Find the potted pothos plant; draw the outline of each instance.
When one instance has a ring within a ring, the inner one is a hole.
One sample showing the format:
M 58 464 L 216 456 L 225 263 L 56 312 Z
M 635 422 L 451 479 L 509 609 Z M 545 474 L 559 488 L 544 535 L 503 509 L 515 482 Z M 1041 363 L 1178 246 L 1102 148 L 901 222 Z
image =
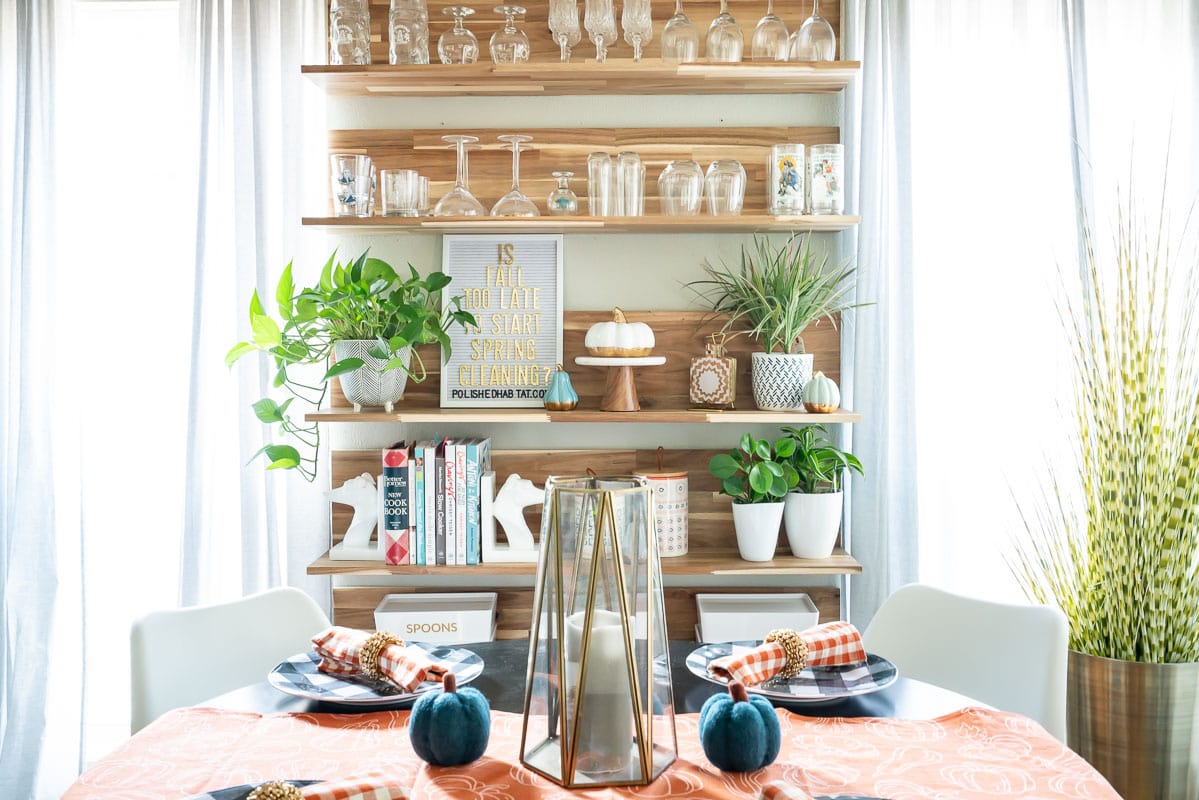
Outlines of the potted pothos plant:
M 815 559 L 827 558 L 832 552 L 841 524 L 844 476 L 848 470 L 864 475 L 861 461 L 852 454 L 835 446 L 822 425 L 781 428 L 793 445 L 788 462 L 798 475 L 795 487 L 785 498 L 784 525 L 789 545 L 795 557 Z
M 448 331 L 452 325 L 477 325 L 474 316 L 461 307 L 462 297 L 442 298 L 451 278 L 438 270 L 422 277 L 411 264 L 405 274 L 366 252 L 344 265 L 331 255 L 314 286 L 296 287 L 290 262 L 278 280 L 274 299 L 279 319 L 266 311 L 255 289 L 248 307 L 253 340 L 238 343 L 225 356 L 229 367 L 247 354 L 257 352 L 271 359 L 275 369 L 273 385 L 288 395 L 280 400 L 267 396 L 252 404 L 255 415 L 264 423 L 277 424 L 284 441 L 265 445 L 257 454 L 267 457 L 269 469 L 297 469 L 310 481 L 315 478 L 320 438 L 318 424 L 305 424 L 292 417 L 294 400 L 306 407 L 319 408 L 326 397 L 331 379 L 338 378 L 345 397 L 359 410 L 363 405 L 382 406 L 389 412 L 402 396 L 408 379 L 420 382 L 428 375 L 416 345 L 439 343 L 443 359 L 449 359 L 451 347 Z
M 746 561 L 771 561 L 776 550 L 786 494 L 796 485 L 797 474 L 788 461 L 795 443 L 785 436 L 773 442 L 744 433 L 737 447 L 728 452 L 714 455 L 709 464 L 710 473 L 721 481 L 720 493 L 732 497 L 734 526 L 740 556 Z
M 792 410 L 800 408 L 803 387 L 813 374 L 813 355 L 805 351 L 802 335 L 806 328 L 824 318 L 835 325 L 835 314 L 866 304 L 853 302 L 856 269 L 847 261 L 834 263 L 827 251 L 815 253 L 810 233 L 792 235 L 780 246 L 773 245 L 768 237 L 755 236 L 752 248 L 742 245 L 740 259 L 736 265 L 703 263 L 706 278 L 685 284 L 717 312 L 729 315 L 723 331 L 742 328 L 766 349 L 752 354 L 752 383 L 756 406 L 763 410 Z

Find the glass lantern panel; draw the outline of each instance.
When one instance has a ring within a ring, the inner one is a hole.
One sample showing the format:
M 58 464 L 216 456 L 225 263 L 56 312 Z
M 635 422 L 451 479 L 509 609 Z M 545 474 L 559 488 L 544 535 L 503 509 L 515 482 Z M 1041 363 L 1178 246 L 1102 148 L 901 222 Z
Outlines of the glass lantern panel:
M 561 560 L 556 554 L 561 540 L 545 521 L 550 514 L 543 512 L 541 565 L 539 569 L 533 620 L 536 629 L 532 640 L 525 711 L 525 725 L 522 744 L 522 760 L 541 772 L 562 780 L 562 736 L 564 708 L 559 691 L 561 674 L 559 625 L 561 620 Z
M 650 607 L 648 631 L 648 642 L 652 659 L 650 689 L 652 697 L 649 707 L 652 714 L 650 728 L 652 736 L 650 780 L 658 777 L 676 758 L 678 750 L 674 714 L 674 704 L 669 660 L 667 624 L 662 586 L 660 564 L 656 543 L 651 539 L 648 560 L 650 571 L 648 602 Z

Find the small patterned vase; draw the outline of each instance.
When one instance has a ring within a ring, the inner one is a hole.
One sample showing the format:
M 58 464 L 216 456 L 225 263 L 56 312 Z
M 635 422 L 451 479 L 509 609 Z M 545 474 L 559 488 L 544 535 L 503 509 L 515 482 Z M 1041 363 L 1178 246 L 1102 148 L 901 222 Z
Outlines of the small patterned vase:
M 355 412 L 360 412 L 363 406 L 383 407 L 389 413 L 394 410 L 394 404 L 403 398 L 408 376 L 404 370 L 396 369 L 380 374 L 380 370 L 386 362 L 369 354 L 368 350 L 377 343 L 373 340 L 342 340 L 334 343 L 334 355 L 338 361 L 357 356 L 365 362 L 363 368 L 338 376 L 343 394 L 354 407 Z M 410 360 L 411 348 L 404 348 L 397 354 L 406 362 Z

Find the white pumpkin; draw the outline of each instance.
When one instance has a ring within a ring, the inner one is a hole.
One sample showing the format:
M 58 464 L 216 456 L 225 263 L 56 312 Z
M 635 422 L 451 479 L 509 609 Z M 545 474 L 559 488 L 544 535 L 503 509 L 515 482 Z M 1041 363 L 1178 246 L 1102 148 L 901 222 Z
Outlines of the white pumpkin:
M 594 324 L 588 331 L 585 338 L 585 347 L 589 355 L 604 357 L 633 357 L 650 355 L 656 341 L 652 330 L 647 324 L 640 322 L 628 322 L 622 310 L 616 307 L 613 311 L 613 320 Z
M 813 376 L 804 386 L 801 397 L 804 408 L 809 412 L 818 413 L 834 413 L 838 408 L 840 400 L 839 390 L 835 382 L 820 372 L 816 372 Z

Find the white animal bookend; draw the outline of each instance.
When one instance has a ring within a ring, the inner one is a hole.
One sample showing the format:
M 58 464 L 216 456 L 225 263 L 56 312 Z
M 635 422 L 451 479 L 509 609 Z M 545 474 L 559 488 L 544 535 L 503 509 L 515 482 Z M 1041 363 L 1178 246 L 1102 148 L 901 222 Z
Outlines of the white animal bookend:
M 536 487 L 531 481 L 516 474 L 510 475 L 492 501 L 495 483 L 495 473 L 489 472 L 483 475 L 480 484 L 482 534 L 481 535 L 483 563 L 534 562 L 538 561 L 538 549 L 524 516 L 524 508 L 533 505 L 541 505 L 544 501 L 544 490 Z M 496 520 L 503 528 L 507 540 L 506 544 L 497 543 Z
M 342 541 L 332 546 L 329 556 L 332 560 L 385 560 L 385 554 L 377 541 L 371 542 L 371 535 L 378 522 L 380 511 L 380 493 L 373 475 L 365 472 L 359 476 L 346 480 L 339 488 L 328 490 L 324 494 L 329 501 L 350 505 L 354 510 L 354 515 Z

